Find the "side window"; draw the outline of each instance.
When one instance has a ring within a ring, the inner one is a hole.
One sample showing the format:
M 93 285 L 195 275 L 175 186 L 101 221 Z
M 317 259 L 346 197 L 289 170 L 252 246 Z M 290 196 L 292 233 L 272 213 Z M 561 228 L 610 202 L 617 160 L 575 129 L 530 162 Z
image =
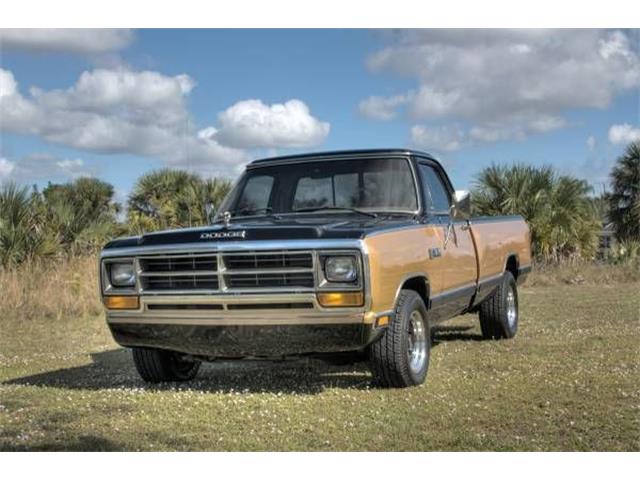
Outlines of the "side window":
M 262 175 L 249 178 L 243 190 L 242 197 L 238 200 L 237 209 L 240 212 L 252 212 L 258 210 L 267 209 L 273 185 L 274 178 L 271 176 Z
M 427 203 L 425 207 L 427 212 L 436 213 L 443 213 L 448 212 L 451 204 L 450 196 L 441 179 L 437 171 L 432 166 L 424 164 L 419 165 L 423 187 L 425 191 L 425 199 Z

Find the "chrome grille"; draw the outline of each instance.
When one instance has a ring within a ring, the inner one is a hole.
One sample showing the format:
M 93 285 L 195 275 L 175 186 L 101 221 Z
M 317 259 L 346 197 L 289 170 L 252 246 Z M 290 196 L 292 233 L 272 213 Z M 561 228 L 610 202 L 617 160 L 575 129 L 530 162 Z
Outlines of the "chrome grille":
M 295 268 L 310 269 L 313 267 L 313 259 L 311 253 L 302 253 L 280 252 L 282 253 L 236 254 L 223 256 L 225 267 L 230 270 L 265 269 Z
M 197 293 L 258 292 L 268 290 L 290 291 L 313 290 L 315 286 L 314 257 L 313 252 L 287 251 L 260 252 L 233 252 L 217 254 L 173 254 L 138 257 L 138 262 L 140 287 L 143 293 Z
M 173 272 L 196 271 L 208 271 L 217 272 L 217 255 L 176 255 L 170 256 L 140 258 L 140 266 L 142 271 L 147 272 Z
M 219 280 L 217 260 L 217 255 L 205 254 L 184 254 L 182 255 L 170 255 L 138 258 L 140 273 L 140 282 L 142 290 L 148 292 L 193 291 L 197 292 L 219 290 Z
M 224 266 L 224 282 L 229 290 L 242 289 L 280 288 L 307 289 L 313 289 L 315 285 L 314 266 L 313 256 L 311 252 L 296 252 L 281 251 L 275 252 L 228 253 L 222 255 L 222 262 Z
M 242 288 L 271 288 L 287 287 L 310 288 L 314 288 L 314 276 L 312 272 L 306 273 L 266 273 L 244 274 L 225 274 L 225 283 L 229 289 Z
M 142 277 L 143 289 L 148 290 L 160 290 L 164 291 L 171 290 L 216 290 L 220 287 L 217 275 L 189 275 L 179 274 L 181 275 L 162 276 Z

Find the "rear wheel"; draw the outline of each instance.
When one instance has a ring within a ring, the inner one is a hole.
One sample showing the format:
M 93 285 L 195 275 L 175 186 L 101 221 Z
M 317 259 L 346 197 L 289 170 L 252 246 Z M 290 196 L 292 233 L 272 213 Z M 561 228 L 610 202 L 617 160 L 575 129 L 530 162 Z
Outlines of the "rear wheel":
M 178 353 L 174 352 L 150 348 L 139 348 L 137 347 L 132 349 L 134 363 L 139 374 L 145 381 L 150 382 L 187 381 L 195 378 L 202 362 L 186 360 L 181 357 Z
M 431 334 L 427 316 L 427 311 L 422 298 L 413 290 L 402 290 L 396 307 L 394 319 L 388 327 L 381 338 L 370 346 L 370 364 L 375 383 L 380 386 L 401 388 L 418 385 L 424 382 L 428 371 L 431 341 Z
M 518 307 L 518 298 L 516 282 L 511 272 L 504 272 L 501 283 L 495 292 L 480 305 L 479 312 L 480 323 L 482 334 L 485 339 L 496 339 L 513 338 L 517 332 L 519 316 Z

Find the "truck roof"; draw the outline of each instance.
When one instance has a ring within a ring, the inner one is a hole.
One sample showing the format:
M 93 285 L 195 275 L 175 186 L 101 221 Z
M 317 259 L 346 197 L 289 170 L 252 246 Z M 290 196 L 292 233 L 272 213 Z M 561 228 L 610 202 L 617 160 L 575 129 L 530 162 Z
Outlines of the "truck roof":
M 396 155 L 407 156 L 412 155 L 427 158 L 437 163 L 436 159 L 428 153 L 409 149 L 388 148 L 384 149 L 361 149 L 315 152 L 309 153 L 272 157 L 255 160 L 248 165 L 247 168 L 270 165 L 271 164 L 285 164 L 303 162 L 313 160 L 324 160 L 341 159 L 387 155 Z

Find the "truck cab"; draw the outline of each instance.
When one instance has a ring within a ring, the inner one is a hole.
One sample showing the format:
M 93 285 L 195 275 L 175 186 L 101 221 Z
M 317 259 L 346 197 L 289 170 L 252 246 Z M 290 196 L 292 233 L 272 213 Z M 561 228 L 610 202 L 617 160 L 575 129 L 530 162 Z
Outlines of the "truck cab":
M 368 356 L 375 383 L 387 387 L 405 387 L 422 383 L 427 376 L 432 326 L 462 313 L 478 311 L 485 338 L 511 338 L 516 334 L 518 319 L 517 286 L 532 267 L 528 226 L 520 216 L 471 218 L 469 196 L 464 192 L 455 192 L 444 169 L 435 158 L 423 152 L 387 149 L 320 153 L 263 159 L 249 164 L 211 222 L 204 227 L 157 232 L 112 241 L 102 250 L 100 266 L 101 290 L 111 331 L 117 343 L 133 349 L 133 359 L 142 377 L 148 381 L 187 380 L 194 377 L 201 362 L 225 358 L 272 357 L 343 352 L 363 352 Z

